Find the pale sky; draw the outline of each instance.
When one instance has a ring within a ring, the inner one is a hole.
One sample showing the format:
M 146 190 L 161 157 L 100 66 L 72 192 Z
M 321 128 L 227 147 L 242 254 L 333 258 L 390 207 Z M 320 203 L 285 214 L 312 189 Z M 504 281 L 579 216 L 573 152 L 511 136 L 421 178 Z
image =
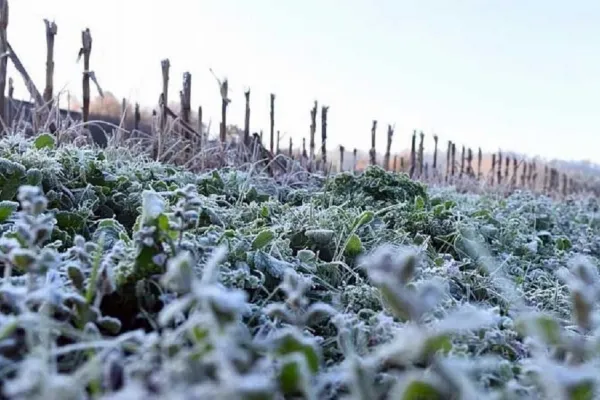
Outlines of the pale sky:
M 566 1 L 550 0 L 411 0 L 313 0 L 293 1 L 257 0 L 102 0 L 9 0 L 10 12 L 8 39 L 41 91 L 43 87 L 46 49 L 44 18 L 55 20 L 57 26 L 55 88 L 67 87 L 80 99 L 82 64 L 75 64 L 83 29 L 89 26 L 93 39 L 91 65 L 104 89 L 147 106 L 155 104 L 161 91 L 161 58 L 171 59 L 170 99 L 178 98 L 183 71 L 192 72 L 192 109 L 202 105 L 206 117 L 212 117 L 213 133 L 220 119 L 220 102 L 217 84 L 208 68 L 230 79 L 229 121 L 243 126 L 244 88 L 251 87 L 251 130 L 269 129 L 269 93 L 276 93 L 276 129 L 291 134 L 298 146 L 309 131 L 309 112 L 315 99 L 329 106 L 328 148 L 343 144 L 349 150 L 355 147 L 369 149 L 372 119 L 379 120 L 378 150 L 385 149 L 387 123 L 396 124 L 393 151 L 408 148 L 412 129 L 423 130 L 428 136 L 426 148 L 433 148 L 432 133 L 438 133 L 443 149 L 447 140 L 490 151 L 500 148 L 553 158 L 600 160 L 600 2 L 589 0 Z M 26 96 L 25 89 L 11 66 L 8 73 L 16 80 L 16 97 Z

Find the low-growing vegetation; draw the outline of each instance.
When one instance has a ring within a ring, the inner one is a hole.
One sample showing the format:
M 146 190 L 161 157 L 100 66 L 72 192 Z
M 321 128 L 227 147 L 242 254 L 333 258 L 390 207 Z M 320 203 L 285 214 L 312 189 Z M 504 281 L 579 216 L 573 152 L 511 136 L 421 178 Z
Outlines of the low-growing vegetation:
M 28 139 L 15 135 L 0 139 L 0 388 L 3 398 L 20 399 L 340 399 L 593 399 L 598 395 L 600 339 L 595 305 L 600 295 L 597 258 L 600 253 L 600 217 L 597 199 L 581 197 L 560 201 L 518 190 L 506 197 L 495 194 L 461 194 L 451 188 L 429 187 L 375 166 L 358 175 L 344 173 L 286 186 L 262 175 L 224 168 L 199 174 L 140 158 L 123 149 L 58 146 L 50 134 Z

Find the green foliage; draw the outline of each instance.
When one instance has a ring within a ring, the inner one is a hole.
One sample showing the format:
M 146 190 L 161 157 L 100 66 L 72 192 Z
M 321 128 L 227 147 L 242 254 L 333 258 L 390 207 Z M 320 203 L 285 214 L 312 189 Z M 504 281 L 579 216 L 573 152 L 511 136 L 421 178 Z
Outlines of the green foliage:
M 450 189 L 428 188 L 403 176 L 372 167 L 360 174 L 343 173 L 326 179 L 312 179 L 293 189 L 262 175 L 227 169 L 195 174 L 123 153 L 57 144 L 50 135 L 29 139 L 10 137 L 0 140 L 0 388 L 3 398 L 140 398 L 339 399 L 399 398 L 404 399 L 585 399 L 597 397 L 600 353 L 597 305 L 600 298 L 600 226 L 595 206 L 588 198 L 560 202 L 525 192 L 517 192 L 503 199 L 485 195 L 459 194 Z

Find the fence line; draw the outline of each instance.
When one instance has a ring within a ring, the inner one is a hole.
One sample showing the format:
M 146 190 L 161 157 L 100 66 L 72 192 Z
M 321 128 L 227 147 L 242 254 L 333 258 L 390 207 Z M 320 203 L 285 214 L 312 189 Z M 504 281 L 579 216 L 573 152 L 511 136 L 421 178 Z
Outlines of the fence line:
M 392 154 L 391 147 L 395 132 L 394 125 L 388 125 L 386 147 L 381 164 L 377 158 L 376 141 L 378 120 L 372 120 L 368 165 L 381 165 L 384 169 L 408 174 L 411 178 L 434 183 L 455 184 L 466 181 L 504 187 L 511 189 L 522 188 L 566 196 L 573 193 L 590 192 L 600 196 L 600 188 L 582 179 L 578 179 L 552 166 L 544 165 L 543 179 L 538 179 L 538 166 L 536 160 L 518 159 L 500 151 L 492 154 L 491 168 L 485 174 L 483 170 L 483 155 L 480 147 L 477 153 L 477 171 L 473 167 L 473 151 L 471 147 L 461 146 L 460 162 L 456 160 L 456 143 L 448 140 L 445 168 L 438 168 L 438 135 L 433 135 L 434 142 L 431 167 L 425 159 L 425 134 L 420 130 L 417 148 L 417 129 L 412 133 L 408 166 L 402 154 Z M 9 58 L 25 81 L 27 87 L 35 102 L 34 110 L 30 112 L 32 127 L 37 130 L 41 116 L 51 120 L 50 130 L 54 133 L 64 112 L 57 112 L 54 121 L 50 112 L 53 103 L 54 45 L 58 30 L 55 23 L 45 20 L 47 49 L 45 87 L 42 97 L 10 45 L 7 34 L 8 18 L 8 0 L 0 0 L 0 51 L 9 56 L 0 58 L 0 117 L 3 133 L 12 127 L 15 117 L 12 78 L 9 79 L 8 102 L 5 96 L 7 62 Z M 191 108 L 192 76 L 190 72 L 184 72 L 180 94 L 180 111 L 179 116 L 168 107 L 170 60 L 164 58 L 161 62 L 162 76 L 162 89 L 157 106 L 160 112 L 153 111 L 153 120 L 158 119 L 158 124 L 152 124 L 159 141 L 151 150 L 154 157 L 159 157 L 160 141 L 168 131 L 169 118 L 177 130 L 191 143 L 190 153 L 192 157 L 203 149 L 207 140 L 202 118 L 202 106 L 198 106 L 197 129 L 191 125 Z M 288 161 L 275 163 L 284 173 L 296 163 L 310 172 L 328 173 L 347 171 L 357 172 L 363 169 L 358 158 L 358 151 L 355 147 L 352 152 L 352 167 L 348 169 L 345 163 L 346 146 L 339 145 L 339 159 L 337 165 L 328 160 L 327 139 L 327 119 L 329 106 L 321 105 L 321 148 L 317 157 L 315 139 L 317 128 L 318 103 L 316 99 L 310 111 L 309 140 L 309 150 L 307 154 L 306 137 L 302 137 L 302 148 L 294 151 L 291 137 L 287 153 Z M 269 149 L 263 145 L 263 131 L 251 134 L 251 112 L 250 89 L 244 91 L 245 103 L 245 113 L 242 144 L 248 147 L 258 146 L 259 153 L 271 162 L 282 153 L 280 131 L 275 129 L 275 93 L 270 93 Z M 103 93 L 94 73 L 89 66 L 92 49 L 92 35 L 87 27 L 82 33 L 82 46 L 78 55 L 83 58 L 83 77 L 82 82 L 83 104 L 81 117 L 84 124 L 90 120 L 90 80 L 94 83 L 101 97 Z M 221 101 L 221 120 L 219 126 L 219 141 L 222 148 L 226 144 L 229 130 L 241 131 L 227 124 L 227 107 L 230 102 L 227 79 L 221 80 L 215 76 L 219 84 Z M 134 130 L 139 131 L 142 123 L 139 106 L 136 102 L 134 114 Z M 127 110 L 127 102 L 123 100 L 121 121 L 119 128 L 124 130 L 122 126 Z

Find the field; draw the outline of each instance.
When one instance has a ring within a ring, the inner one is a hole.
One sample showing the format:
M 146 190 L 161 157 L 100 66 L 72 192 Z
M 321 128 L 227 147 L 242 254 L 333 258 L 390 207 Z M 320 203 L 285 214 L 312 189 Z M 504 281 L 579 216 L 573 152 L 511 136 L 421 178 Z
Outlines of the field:
M 451 187 L 427 187 L 402 175 L 371 166 L 359 174 L 346 173 L 283 184 L 262 173 L 223 168 L 196 173 L 141 157 L 124 148 L 110 146 L 104 149 L 60 143 L 48 133 L 27 139 L 14 133 L 0 140 L 0 267 L 0 385 L 4 399 L 272 399 L 293 398 L 320 399 L 591 399 L 597 396 L 599 368 L 596 302 L 599 296 L 598 264 L 600 223 L 597 198 L 578 196 L 561 201 L 519 190 L 506 197 L 492 191 L 482 194 L 461 194 Z

